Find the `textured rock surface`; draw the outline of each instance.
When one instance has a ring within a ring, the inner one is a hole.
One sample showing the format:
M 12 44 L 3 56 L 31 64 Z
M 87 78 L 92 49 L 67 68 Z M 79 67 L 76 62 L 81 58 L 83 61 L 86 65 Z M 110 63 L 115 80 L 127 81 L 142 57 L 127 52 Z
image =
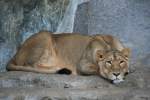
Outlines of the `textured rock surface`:
M 23 42 L 23 41 L 34 33 L 35 33 L 41 30 L 48 30 L 53 32 L 56 31 L 57 27 L 59 23 L 63 18 L 65 11 L 69 3 L 69 0 L 12 0 L 0 0 L 0 14 L 1 12 L 0 19 L 0 71 L 5 71 L 5 67 L 4 67 L 11 56 L 13 56 L 16 50 L 17 46 Z
M 8 72 L 0 73 L 0 100 L 150 100 L 150 82 L 149 78 L 150 74 L 150 68 L 145 66 L 145 68 L 136 67 L 136 69 L 133 73 L 129 74 L 124 82 L 116 85 L 114 85 L 103 79 L 97 76 L 75 76 L 69 75 L 71 76 L 64 75 L 60 75 L 42 74 L 27 72 Z
M 150 1 L 148 0 L 92 0 L 88 3 L 80 4 L 90 0 L 72 0 L 69 2 L 71 0 L 0 0 L 0 66 L 0 71 L 5 71 L 5 66 L 8 60 L 12 57 L 16 50 L 17 46 L 23 42 L 27 38 L 34 33 L 43 30 L 48 30 L 54 32 L 80 32 L 86 34 L 105 33 L 114 35 L 120 38 L 123 43 L 128 46 L 132 48 L 134 61 L 131 67 L 134 72 L 128 75 L 126 81 L 120 84 L 116 85 L 111 84 L 107 81 L 97 76 L 74 76 L 42 74 L 27 72 L 6 72 L 0 73 L 0 100 L 150 100 L 150 82 L 149 78 L 150 74 L 150 53 L 149 51 L 150 45 L 148 44 L 150 39 L 150 26 L 149 28 L 150 20 L 150 5 Z M 76 13 L 76 18 L 74 18 Z
M 11 1 L 5 0 L 0 0 L 0 13 L 1 11 L 0 20 L 0 71 L 5 71 L 5 66 L 8 61 L 14 54 L 18 45 L 22 43 L 25 39 L 34 33 L 43 30 L 48 30 L 54 32 L 80 32 L 86 34 L 93 34 L 98 33 L 111 34 L 116 36 L 121 39 L 122 42 L 127 46 L 132 48 L 132 53 L 133 61 L 136 61 L 138 59 L 142 59 L 149 58 L 150 53 L 149 51 L 150 45 L 146 43 L 149 42 L 150 34 L 149 35 L 150 30 L 149 26 L 150 22 L 150 13 L 149 9 L 150 1 L 148 0 L 118 0 L 114 1 L 108 0 L 90 0 L 90 2 L 86 2 L 87 0 L 71 0 L 71 2 L 68 0 L 25 0 L 27 1 L 21 0 L 15 0 Z M 79 5 L 78 7 L 77 9 L 77 5 Z M 76 18 L 75 16 L 76 13 Z
M 0 19 L 0 72 L 5 70 L 5 66 L 9 59 L 13 56 L 16 51 L 16 48 L 18 48 L 18 45 L 22 44 L 27 38 L 33 34 L 42 30 L 47 30 L 53 32 L 63 32 L 61 31 L 68 32 L 72 32 L 73 30 L 75 12 L 78 4 L 88 1 L 88 0 L 40 0 L 0 0 L 0 14 L 1 12 Z
M 90 2 L 86 3 L 83 4 L 79 6 L 76 15 L 76 17 L 74 29 L 75 32 L 79 32 L 91 34 L 101 33 L 106 34 L 111 34 L 120 38 L 123 43 L 127 46 L 132 48 L 132 55 L 134 59 L 138 59 L 141 57 L 147 56 L 150 52 L 150 45 L 148 44 L 150 40 L 150 26 L 149 28 L 150 22 L 150 5 L 150 1 L 148 0 L 90 0 Z
M 54 89 L 46 88 L 48 89 L 40 88 L 23 88 L 21 91 L 19 88 L 17 89 L 10 88 L 12 89 L 4 89 L 0 90 L 3 93 L 0 93 L 1 95 L 0 99 L 3 100 L 149 100 L 150 98 L 149 94 L 150 92 L 150 91 L 146 89 L 141 90 L 137 89 L 128 89 L 124 88 L 120 89 L 119 88 L 111 89 L 85 89 L 87 90 L 82 89 L 76 90 L 78 89 Z

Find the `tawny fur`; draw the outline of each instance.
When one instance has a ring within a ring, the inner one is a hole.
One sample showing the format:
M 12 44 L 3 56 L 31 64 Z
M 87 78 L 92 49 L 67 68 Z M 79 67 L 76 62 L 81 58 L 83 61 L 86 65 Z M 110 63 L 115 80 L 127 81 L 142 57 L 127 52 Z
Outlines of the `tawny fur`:
M 7 66 L 8 70 L 27 71 L 43 73 L 55 73 L 59 70 L 65 68 L 66 68 L 72 71 L 72 74 L 100 74 L 105 77 L 106 72 L 110 73 L 109 72 L 110 70 L 102 68 L 100 67 L 105 66 L 107 65 L 104 64 L 100 65 L 100 63 L 105 61 L 102 59 L 110 59 L 109 57 L 107 58 L 108 54 L 113 56 L 120 56 L 124 57 L 120 59 L 125 59 L 125 58 L 129 53 L 124 47 L 120 41 L 112 36 L 108 35 L 93 35 L 93 36 L 77 34 L 73 33 L 74 34 L 67 33 L 57 34 L 53 34 L 49 32 L 39 32 L 27 39 L 21 47 L 17 52 L 15 56 L 10 60 Z M 117 53 L 111 52 L 109 51 L 114 51 L 112 50 L 116 50 L 119 55 L 115 54 Z M 126 51 L 127 55 L 124 55 L 123 49 L 124 51 Z M 128 64 L 128 60 L 123 60 L 127 62 Z M 109 53 L 105 54 L 105 52 L 109 52 Z M 98 52 L 98 51 L 102 51 L 103 52 Z M 112 58 L 115 59 L 117 58 Z

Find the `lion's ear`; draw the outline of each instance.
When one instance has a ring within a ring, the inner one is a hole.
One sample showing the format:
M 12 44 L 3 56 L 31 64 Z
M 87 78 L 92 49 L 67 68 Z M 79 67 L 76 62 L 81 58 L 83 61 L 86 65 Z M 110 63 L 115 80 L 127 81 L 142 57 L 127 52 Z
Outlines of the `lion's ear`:
M 103 50 L 97 50 L 96 53 L 96 59 L 99 60 L 103 60 L 105 56 L 105 53 L 107 53 Z
M 130 48 L 125 48 L 120 52 L 127 58 L 129 58 L 131 53 L 131 52 Z

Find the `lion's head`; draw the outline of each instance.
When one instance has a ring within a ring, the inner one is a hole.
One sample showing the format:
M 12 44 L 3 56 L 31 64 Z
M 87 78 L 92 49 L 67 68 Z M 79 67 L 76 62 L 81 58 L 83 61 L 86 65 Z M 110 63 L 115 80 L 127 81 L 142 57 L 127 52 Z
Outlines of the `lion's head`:
M 97 50 L 96 55 L 97 63 L 99 67 L 99 74 L 103 77 L 109 80 L 111 80 L 111 82 L 115 84 L 124 81 L 125 76 L 128 74 L 129 70 L 129 61 L 130 49 L 126 48 L 121 51 L 115 50 L 111 50 L 107 51 Z

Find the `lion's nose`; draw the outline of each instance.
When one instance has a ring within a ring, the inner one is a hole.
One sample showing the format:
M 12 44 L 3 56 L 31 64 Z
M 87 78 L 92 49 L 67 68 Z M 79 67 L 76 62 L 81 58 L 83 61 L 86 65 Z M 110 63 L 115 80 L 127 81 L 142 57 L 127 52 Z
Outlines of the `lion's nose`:
M 116 76 L 116 77 L 120 75 L 120 73 L 119 72 L 116 72 L 112 74 Z

